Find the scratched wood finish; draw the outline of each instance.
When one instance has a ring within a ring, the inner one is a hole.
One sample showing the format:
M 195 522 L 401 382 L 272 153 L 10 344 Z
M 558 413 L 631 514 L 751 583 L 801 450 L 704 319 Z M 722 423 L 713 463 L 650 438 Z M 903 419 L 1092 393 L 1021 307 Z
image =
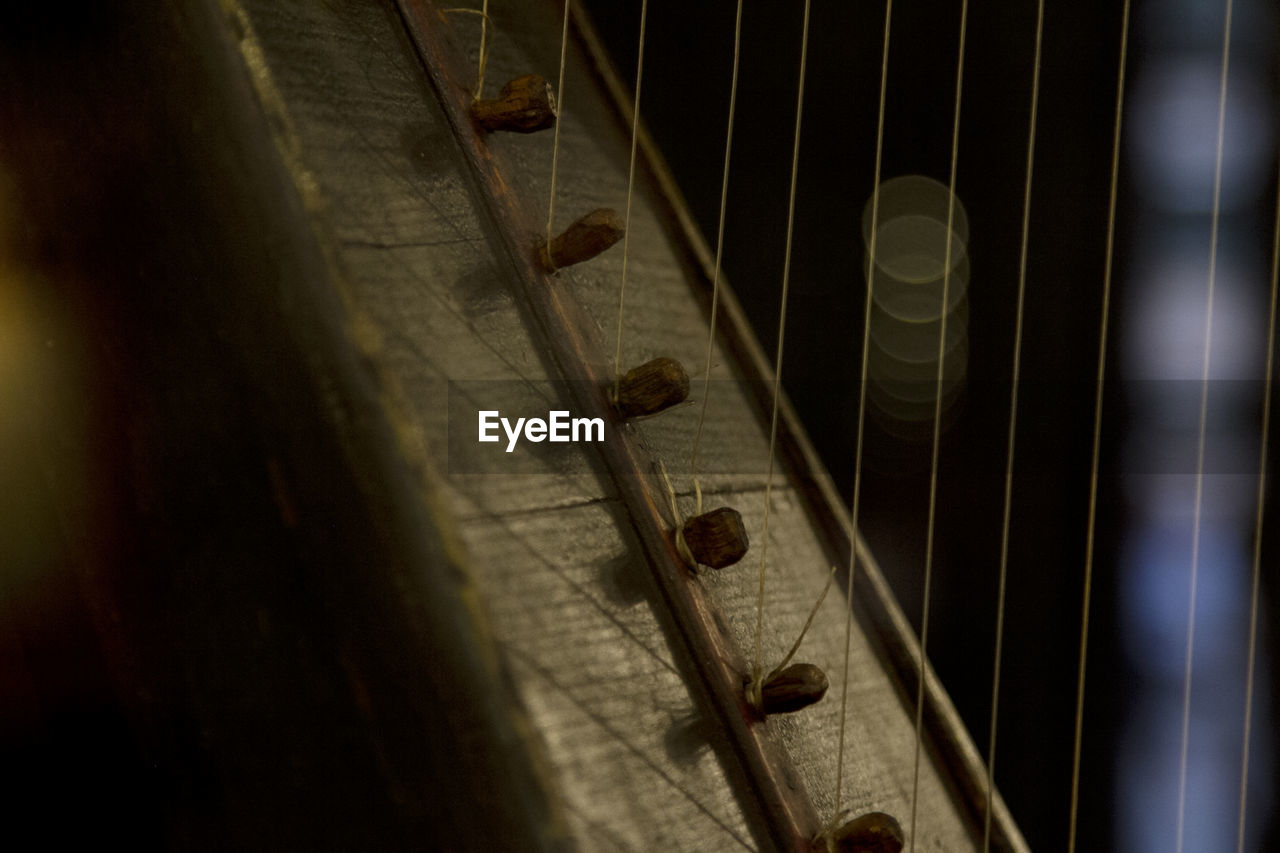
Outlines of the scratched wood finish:
M 411 47 L 389 8 L 250 2 L 223 7 L 241 33 L 240 48 L 320 240 L 333 248 L 333 283 L 345 299 L 350 335 L 376 370 L 402 450 L 434 482 L 431 469 L 442 469 L 447 513 L 458 523 L 473 576 L 525 708 L 545 749 L 571 833 L 583 849 L 721 849 L 762 844 L 755 815 L 743 814 L 723 764 L 724 739 L 691 698 L 678 648 L 673 650 L 624 505 L 591 451 L 521 459 L 521 474 L 489 474 L 469 444 L 450 440 L 448 406 L 466 397 L 468 382 L 491 382 L 516 403 L 564 399 L 537 325 L 519 298 L 510 261 L 494 253 L 493 223 Z M 704 281 L 672 227 L 652 181 L 641 181 L 631 223 L 630 291 L 623 365 L 671 354 L 697 372 L 705 340 Z M 912 711 L 886 650 L 905 641 L 856 628 L 853 641 L 844 805 L 856 812 L 879 809 L 906 819 L 911 797 Z M 767 435 L 756 390 L 733 380 L 761 375 L 738 343 L 718 350 L 703 459 L 708 504 L 738 507 L 752 532 L 760 530 Z M 764 661 L 778 660 L 795 635 L 840 548 L 813 516 L 810 478 L 790 467 L 779 474 L 773 491 Z M 592 207 L 624 203 L 627 139 L 576 42 L 571 51 L 562 127 L 562 184 L 557 204 L 564 222 Z M 832 674 L 831 697 L 800 715 L 768 722 L 789 753 L 820 816 L 832 814 L 844 623 L 841 595 L 831 594 L 801 655 Z M 552 4 L 493 4 L 497 25 L 487 78 L 497 84 L 534 71 L 554 79 L 558 21 Z M 960 850 L 973 846 L 973 822 L 947 781 L 932 761 L 923 770 L 919 849 Z M 536 212 L 547 198 L 550 134 L 491 138 L 513 196 Z M 620 280 L 620 248 L 559 276 L 597 325 L 583 334 L 607 342 Z M 691 406 L 632 426 L 631 439 L 665 461 L 689 512 L 687 458 L 696 411 Z M 704 580 L 740 650 L 752 648 L 756 550 L 739 567 Z M 441 21 L 461 43 L 478 34 L 472 20 Z M 964 740 L 962 732 L 934 732 L 933 737 Z

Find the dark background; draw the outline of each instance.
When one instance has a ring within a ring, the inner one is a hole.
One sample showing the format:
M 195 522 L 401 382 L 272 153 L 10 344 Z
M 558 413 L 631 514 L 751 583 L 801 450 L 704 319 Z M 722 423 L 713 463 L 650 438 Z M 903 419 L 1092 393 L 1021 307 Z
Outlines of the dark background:
M 1090 463 L 1121 13 L 1120 2 L 1047 3 L 1033 192 L 996 779 L 1033 849 L 1064 849 L 1067 830 Z M 1036 3 L 989 0 L 970 5 L 956 187 L 970 219 L 969 380 L 942 439 L 929 655 L 984 755 L 988 740 L 997 581 L 1036 10 Z M 812 10 L 783 384 L 846 499 L 852 492 L 864 292 L 861 214 L 872 190 L 885 4 L 815 1 Z M 802 2 L 746 2 L 723 266 L 768 355 L 775 351 L 803 6 Z M 716 234 L 732 56 L 734 2 L 650 2 L 641 112 L 711 244 Z M 1113 381 L 1105 404 L 1082 774 L 1079 849 L 1110 849 L 1116 844 L 1114 760 L 1134 676 L 1121 655 L 1123 636 L 1117 609 L 1117 556 L 1127 516 L 1119 480 L 1130 409 L 1129 388 Z M 893 11 L 882 179 L 915 172 L 948 181 L 960 8 L 959 2 L 897 2 Z M 930 440 L 898 438 L 871 412 L 866 421 L 860 524 L 910 619 L 919 629 L 929 480 Z M 1128 155 L 1122 160 L 1109 375 L 1115 375 L 1125 307 L 1125 275 L 1137 205 Z M 639 3 L 590 0 L 587 4 L 625 79 L 634 80 Z M 1153 15 L 1137 11 L 1130 51 L 1130 81 L 1152 50 Z M 1269 242 L 1273 196 L 1266 191 L 1254 211 L 1259 243 Z

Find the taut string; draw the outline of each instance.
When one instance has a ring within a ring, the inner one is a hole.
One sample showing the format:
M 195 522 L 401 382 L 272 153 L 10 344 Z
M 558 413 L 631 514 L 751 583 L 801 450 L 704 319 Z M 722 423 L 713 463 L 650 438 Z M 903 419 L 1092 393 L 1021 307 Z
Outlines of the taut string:
M 1041 66 L 1044 7 L 1044 0 L 1038 0 L 1037 16 L 1023 205 L 1015 329 L 1008 428 L 1001 545 L 997 593 L 997 609 L 994 648 L 987 770 L 986 806 L 983 847 L 984 852 L 990 850 L 999 701 L 1008 559 L 1021 359 L 1029 238 L 1029 229 Z
M 1131 0 L 1123 0 L 1121 37 L 1112 151 L 1099 348 L 1095 395 L 1092 451 L 1091 461 L 1081 624 L 1079 648 L 1069 816 L 1068 853 L 1074 853 L 1076 843 L 1083 718 L 1095 534 L 1104 386 L 1114 254 L 1114 241 L 1120 149 Z
M 648 0 L 641 0 L 641 9 L 639 29 L 636 79 L 633 102 L 627 193 L 624 219 L 623 248 L 616 330 L 616 341 L 614 359 L 614 383 L 613 400 L 617 402 L 619 384 L 622 373 L 620 366 L 622 345 L 625 296 L 627 282 L 631 211 L 634 191 L 634 183 L 639 122 L 639 112 L 644 63 L 644 54 Z
M 1247 660 L 1246 669 L 1239 814 L 1238 823 L 1237 853 L 1244 853 L 1250 741 L 1260 585 L 1260 567 L 1268 455 L 1267 444 L 1270 422 L 1276 320 L 1277 286 L 1280 270 L 1280 183 L 1278 181 L 1275 229 L 1273 235 L 1267 349 L 1259 456 L 1259 471 L 1257 488 Z
M 847 721 L 849 666 L 853 619 L 853 582 L 856 565 L 862 470 L 861 466 L 865 421 L 874 273 L 876 260 L 887 80 L 893 0 L 886 0 L 885 11 L 872 201 L 871 234 L 868 245 L 868 276 L 864 310 L 863 343 L 860 372 L 858 416 L 855 447 L 853 492 L 850 513 L 850 551 L 846 584 L 846 618 L 845 622 L 839 740 L 837 754 L 837 771 L 832 826 L 839 822 L 844 766 L 844 749 Z
M 762 677 L 762 640 L 768 540 L 768 529 L 779 408 L 780 381 L 783 362 L 787 308 L 790 278 L 795 206 L 809 36 L 810 8 L 811 0 L 804 0 L 803 27 L 793 144 L 785 244 L 785 252 L 778 326 L 778 339 L 772 391 L 772 409 L 767 474 L 764 501 L 760 563 L 757 602 L 757 614 L 751 687 L 753 699 L 758 706 Z
M 1218 111 L 1210 242 L 1209 265 L 1205 318 L 1197 447 L 1197 462 L 1194 501 L 1188 612 L 1184 668 L 1182 722 L 1179 771 L 1179 796 L 1177 812 L 1176 852 L 1183 853 L 1187 775 L 1196 608 L 1202 510 L 1208 395 L 1220 211 L 1221 182 L 1232 12 L 1232 0 L 1226 0 Z
M 915 850 L 922 746 L 922 731 L 925 690 L 933 556 L 934 552 L 938 473 L 942 415 L 942 391 L 944 379 L 946 340 L 955 204 L 955 195 L 968 7 L 968 0 L 963 0 L 961 7 L 950 164 L 947 228 L 944 255 L 944 268 L 938 353 L 937 387 L 935 400 L 924 578 L 915 721 L 915 748 L 909 846 L 910 851 Z
M 554 129 L 552 163 L 550 181 L 548 212 L 546 227 L 546 243 L 549 248 L 552 240 L 559 152 L 559 142 L 565 98 L 564 89 L 567 49 L 567 40 L 572 0 L 565 0 L 562 28 L 562 37 L 560 49 L 558 81 L 555 93 L 556 101 L 555 105 L 557 118 Z
M 713 351 L 716 329 L 727 202 L 727 197 L 740 62 L 741 27 L 743 0 L 738 0 L 735 15 L 732 70 L 720 200 L 710 313 L 702 397 L 691 455 L 690 470 L 696 497 L 695 515 L 703 513 L 702 491 L 698 473 L 698 456 L 707 412 Z

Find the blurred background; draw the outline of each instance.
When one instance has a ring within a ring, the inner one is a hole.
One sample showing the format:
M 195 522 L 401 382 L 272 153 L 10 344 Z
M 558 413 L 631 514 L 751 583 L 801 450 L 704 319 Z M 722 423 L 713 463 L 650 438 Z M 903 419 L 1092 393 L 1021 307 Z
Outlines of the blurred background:
M 1203 0 L 1140 0 L 1133 5 L 1125 97 L 1080 789 L 1079 848 L 1167 851 L 1175 848 L 1198 427 L 1225 4 Z M 1122 3 L 1046 3 L 1030 226 L 996 779 L 1033 849 L 1065 849 L 1068 822 L 1076 680 Z M 1269 271 L 1276 184 L 1278 6 L 1266 0 L 1236 0 L 1233 12 L 1198 569 L 1185 850 L 1234 850 L 1236 839 Z M 948 323 L 967 329 L 966 379 L 946 405 L 940 462 L 929 655 L 985 755 L 990 711 L 995 612 L 1037 4 L 976 0 L 969 7 L 956 192 L 968 219 L 967 313 L 953 312 Z M 813 1 L 783 383 L 846 498 L 852 491 L 866 268 L 862 216 L 872 192 L 885 4 Z M 775 348 L 803 6 L 797 2 L 745 3 L 723 264 L 768 354 Z M 681 3 L 651 1 L 641 111 L 711 242 L 715 240 L 732 63 L 734 2 Z M 882 179 L 917 173 L 948 182 L 960 17 L 960 2 L 893 4 Z M 909 617 L 919 627 L 930 465 L 930 425 L 889 418 L 872 385 L 866 425 L 860 524 Z M 1269 510 L 1262 543 L 1261 618 L 1245 850 L 1276 850 L 1274 688 L 1275 514 Z M 634 79 L 639 3 L 587 2 L 627 80 Z

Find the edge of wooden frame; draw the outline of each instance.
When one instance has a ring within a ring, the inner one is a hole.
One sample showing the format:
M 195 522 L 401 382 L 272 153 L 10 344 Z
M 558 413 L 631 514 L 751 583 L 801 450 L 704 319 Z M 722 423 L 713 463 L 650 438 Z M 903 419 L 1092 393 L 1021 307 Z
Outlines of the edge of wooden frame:
M 861 534 L 856 534 L 838 490 L 803 427 L 794 407 L 784 390 L 780 392 L 778 445 L 792 469 L 813 485 L 803 492 L 814 520 L 823 526 L 824 545 L 839 559 L 841 586 L 848 582 L 848 543 L 856 543 L 858 563 L 863 570 L 854 574 L 855 609 L 869 624 L 902 688 L 904 701 L 913 709 L 921 675 L 919 640 Z M 979 837 L 986 815 L 987 779 L 986 764 L 941 682 L 926 659 L 923 725 Z M 709 291 L 715 272 L 714 254 L 697 224 L 662 153 L 641 119 L 636 130 L 639 164 L 648 170 L 667 214 L 695 272 L 701 276 Z M 774 371 L 722 269 L 720 275 L 718 334 L 755 378 L 771 380 Z M 630 133 L 634 100 L 598 35 L 588 13 L 578 3 L 571 8 L 575 32 L 610 95 L 619 121 Z M 992 796 L 992 849 L 1024 852 L 1030 850 L 998 790 Z M 748 383 L 756 389 L 758 405 L 769 407 L 773 401 L 760 396 L 764 383 Z

